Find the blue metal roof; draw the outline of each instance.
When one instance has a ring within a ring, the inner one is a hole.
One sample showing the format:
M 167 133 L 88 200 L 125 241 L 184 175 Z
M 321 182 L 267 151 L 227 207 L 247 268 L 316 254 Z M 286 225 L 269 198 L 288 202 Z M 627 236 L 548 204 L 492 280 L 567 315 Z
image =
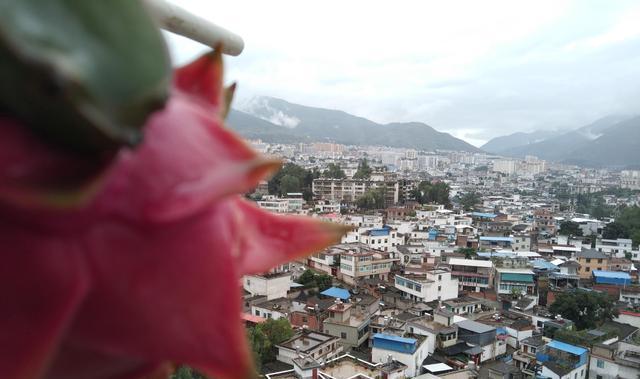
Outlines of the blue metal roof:
M 533 261 L 533 264 L 534 268 L 540 269 L 551 270 L 556 270 L 559 268 L 558 267 L 550 262 L 543 259 L 537 259 Z
M 510 237 L 501 237 L 485 236 L 481 236 L 480 239 L 482 241 L 488 241 L 507 242 L 512 242 L 514 238 Z
M 369 233 L 372 236 L 382 236 L 389 235 L 390 228 L 379 228 L 377 229 L 371 229 Z
M 387 340 L 392 341 L 404 343 L 410 343 L 414 344 L 418 341 L 416 339 L 412 338 L 401 337 L 399 336 L 389 334 L 377 333 L 375 335 L 374 333 L 374 338 L 378 338 Z
M 320 293 L 324 295 L 344 300 L 348 300 L 350 298 L 350 294 L 348 290 L 343 289 L 335 287 L 332 287 Z
M 579 356 L 587 352 L 587 349 L 569 344 L 555 340 L 553 340 L 547 344 L 547 346 L 555 349 L 567 352 L 571 354 L 577 355 Z
M 378 333 L 373 335 L 373 347 L 388 350 L 394 351 L 405 354 L 412 354 L 416 351 L 417 347 L 417 340 L 412 338 L 407 338 L 393 335 Z
M 491 213 L 473 212 L 471 214 L 472 217 L 491 218 L 495 218 L 498 216 L 495 214 Z
M 614 271 L 594 270 L 592 272 L 594 276 L 599 277 L 605 278 L 626 279 L 630 280 L 631 278 L 629 274 L 625 272 Z

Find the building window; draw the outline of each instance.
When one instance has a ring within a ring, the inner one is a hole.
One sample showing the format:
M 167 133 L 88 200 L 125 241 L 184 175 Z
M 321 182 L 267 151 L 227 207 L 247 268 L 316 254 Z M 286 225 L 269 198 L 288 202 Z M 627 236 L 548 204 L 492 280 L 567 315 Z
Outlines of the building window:
M 586 263 L 590 263 L 591 261 L 590 257 L 589 259 L 588 257 L 586 260 Z
M 342 339 L 346 339 L 347 337 L 347 333 L 343 332 L 341 332 L 341 337 Z
M 598 359 L 597 360 L 596 364 L 598 368 L 604 368 L 604 360 Z
M 441 291 L 441 286 L 438 286 L 438 291 Z
M 603 263 L 603 259 L 598 259 L 598 262 L 596 263 Z
M 585 271 L 588 272 L 590 271 L 590 267 L 585 267 Z

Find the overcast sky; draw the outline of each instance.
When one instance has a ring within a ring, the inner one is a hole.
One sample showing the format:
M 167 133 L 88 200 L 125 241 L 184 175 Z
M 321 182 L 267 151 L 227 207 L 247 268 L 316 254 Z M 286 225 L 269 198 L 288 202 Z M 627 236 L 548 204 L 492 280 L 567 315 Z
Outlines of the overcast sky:
M 245 41 L 245 50 L 240 56 L 226 58 L 226 80 L 239 82 L 238 101 L 261 95 L 278 97 L 294 103 L 342 110 L 379 122 L 420 121 L 479 146 L 493 137 L 519 131 L 577 128 L 605 115 L 616 113 L 633 114 L 640 112 L 640 1 L 630 1 L 486 1 L 313 1 L 171 0 L 241 35 Z M 176 62 L 185 62 L 203 51 L 204 47 L 181 37 L 170 36 L 170 46 Z

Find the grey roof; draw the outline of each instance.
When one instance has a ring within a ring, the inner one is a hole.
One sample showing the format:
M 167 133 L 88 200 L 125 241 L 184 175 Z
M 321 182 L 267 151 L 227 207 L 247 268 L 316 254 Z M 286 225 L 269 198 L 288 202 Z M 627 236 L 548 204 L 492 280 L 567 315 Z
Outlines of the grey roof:
M 486 333 L 495 330 L 495 328 L 491 326 L 478 322 L 470 320 L 464 320 L 457 323 L 458 327 L 467 330 L 471 331 L 475 333 Z
M 532 346 L 536 347 L 540 347 L 545 345 L 546 343 L 542 338 L 541 336 L 532 336 L 522 340 L 522 343 Z
M 576 255 L 579 259 L 580 258 L 603 259 L 608 257 L 603 253 L 593 249 L 589 249 L 589 250 L 582 251 L 577 253 Z

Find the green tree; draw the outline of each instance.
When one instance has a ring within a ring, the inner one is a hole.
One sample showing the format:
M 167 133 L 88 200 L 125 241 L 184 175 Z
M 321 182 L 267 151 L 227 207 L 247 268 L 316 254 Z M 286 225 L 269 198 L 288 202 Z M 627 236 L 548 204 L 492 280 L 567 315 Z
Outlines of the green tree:
M 370 178 L 372 173 L 372 169 L 369 165 L 367 159 L 363 159 L 359 162 L 357 170 L 353 177 L 355 179 L 368 179 Z
M 460 199 L 460 203 L 464 210 L 467 211 L 473 210 L 477 204 L 481 201 L 481 198 L 479 194 L 475 192 L 471 192 L 464 194 Z
M 248 338 L 252 351 L 257 370 L 259 371 L 262 364 L 267 362 L 271 359 L 273 346 L 270 341 L 266 334 L 260 329 L 258 324 L 258 326 L 248 329 Z
M 298 277 L 297 282 L 301 284 L 306 287 L 315 287 L 316 285 L 315 279 L 316 275 L 312 270 L 306 269 L 300 277 Z
M 450 188 L 447 183 L 442 182 L 432 183 L 428 181 L 423 181 L 418 184 L 418 188 L 412 191 L 412 195 L 415 199 L 417 201 L 422 204 L 435 203 L 446 205 L 450 204 L 449 203 Z
M 548 309 L 554 314 L 560 314 L 561 316 L 574 322 L 575 326 L 579 330 L 596 327 L 606 321 L 611 320 L 618 315 L 618 311 L 614 305 L 614 301 L 605 293 L 578 290 L 570 292 L 563 292 L 559 294 L 555 301 Z
M 583 234 L 582 230 L 579 225 L 578 223 L 571 221 L 563 221 L 560 225 L 560 230 L 559 228 L 558 234 L 568 236 L 582 236 Z
M 333 279 L 330 275 L 326 274 L 321 274 L 316 276 L 315 281 L 316 279 L 316 284 L 319 290 L 323 291 L 331 287 L 333 283 Z
M 329 163 L 327 167 L 327 168 L 323 174 L 323 176 L 327 178 L 342 179 L 346 178 L 346 174 L 345 173 L 340 166 L 334 163 Z
M 636 206 L 632 207 L 628 207 L 622 210 L 620 214 L 616 219 L 617 223 L 621 224 L 626 231 L 628 235 L 633 241 L 634 248 L 640 244 L 640 207 Z
M 302 188 L 300 179 L 298 177 L 288 174 L 281 178 L 280 185 L 280 193 L 283 197 L 288 193 L 297 192 L 301 192 Z
M 463 254 L 465 255 L 465 259 L 470 259 L 476 256 L 477 256 L 477 254 L 476 250 L 477 249 L 465 247 L 467 248 L 461 248 L 457 249 L 457 253 Z
M 622 223 L 618 222 L 612 222 L 608 224 L 603 228 L 602 237 L 605 239 L 629 238 L 629 234 L 625 227 Z
M 361 209 L 383 209 L 385 206 L 384 195 L 384 191 L 381 187 L 377 189 L 371 189 L 366 192 L 360 197 L 356 201 L 356 205 Z

